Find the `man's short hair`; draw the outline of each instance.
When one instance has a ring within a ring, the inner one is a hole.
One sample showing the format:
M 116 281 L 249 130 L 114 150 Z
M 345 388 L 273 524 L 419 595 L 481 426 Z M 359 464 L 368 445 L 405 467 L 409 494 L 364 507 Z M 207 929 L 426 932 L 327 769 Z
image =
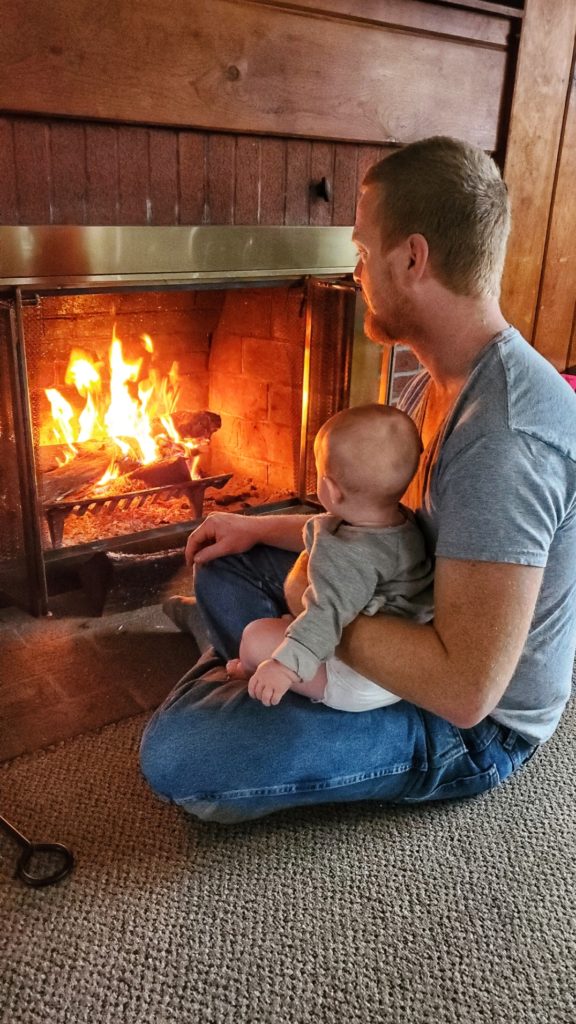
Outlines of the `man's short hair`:
M 448 137 L 436 136 L 407 145 L 370 167 L 361 186 L 378 188 L 384 249 L 393 248 L 410 235 L 416 233 L 422 234 L 428 242 L 432 268 L 443 284 L 456 294 L 467 295 L 489 294 L 498 297 L 510 225 L 510 207 L 507 189 L 495 161 L 480 149 L 465 142 Z

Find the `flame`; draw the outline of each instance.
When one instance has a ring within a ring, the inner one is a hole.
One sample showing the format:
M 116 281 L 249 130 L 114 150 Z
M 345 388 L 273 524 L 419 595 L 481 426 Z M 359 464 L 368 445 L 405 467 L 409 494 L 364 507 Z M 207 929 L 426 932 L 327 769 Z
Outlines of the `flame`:
M 73 443 L 75 441 L 73 425 L 74 411 L 72 407 L 62 395 L 54 388 L 44 389 L 51 406 L 53 425 L 52 429 L 53 435 L 53 439 L 56 443 L 62 442 L 68 445 L 73 454 L 76 450 Z
M 193 474 L 197 473 L 193 455 L 195 441 L 181 438 L 172 418 L 180 394 L 178 364 L 173 363 L 168 374 L 162 377 L 146 356 L 147 376 L 143 376 L 144 356 L 129 361 L 125 356 L 114 326 L 109 354 L 109 386 L 103 379 L 102 364 L 97 362 L 84 350 L 72 349 L 64 381 L 83 401 L 83 407 L 76 409 L 55 387 L 44 390 L 51 408 L 51 419 L 42 433 L 41 443 L 62 443 L 68 446 L 65 456 L 66 462 L 77 454 L 76 443 L 91 440 L 113 439 L 118 448 L 118 457 L 129 456 L 146 465 L 162 458 L 162 443 L 168 441 L 186 458 Z M 99 487 L 119 475 L 118 465 L 113 461 L 98 483 Z M 149 335 L 143 334 L 140 339 L 148 356 L 154 355 L 154 344 Z
M 103 487 L 111 481 L 118 478 L 121 473 L 115 460 L 113 459 L 105 472 L 95 485 L 97 487 Z

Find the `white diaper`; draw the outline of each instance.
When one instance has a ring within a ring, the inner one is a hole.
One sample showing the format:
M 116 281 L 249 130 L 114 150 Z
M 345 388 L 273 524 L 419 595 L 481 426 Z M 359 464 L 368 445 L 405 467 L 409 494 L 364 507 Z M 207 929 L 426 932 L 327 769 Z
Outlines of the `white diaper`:
M 326 661 L 327 684 L 321 702 L 334 709 L 357 712 L 370 710 L 396 703 L 401 699 L 355 671 L 335 656 Z

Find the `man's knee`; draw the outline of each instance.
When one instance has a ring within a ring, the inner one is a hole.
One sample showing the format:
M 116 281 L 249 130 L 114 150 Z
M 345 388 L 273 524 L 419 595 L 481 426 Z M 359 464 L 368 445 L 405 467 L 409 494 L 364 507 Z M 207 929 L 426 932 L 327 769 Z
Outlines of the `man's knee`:
M 167 740 L 158 713 L 148 724 L 142 737 L 140 747 L 140 767 L 144 777 L 153 791 L 163 799 L 172 800 L 174 790 L 174 762 L 171 745 Z
M 226 824 L 249 820 L 267 813 L 249 800 L 236 801 L 218 797 L 216 780 L 212 780 L 212 787 L 217 792 L 191 794 L 190 789 L 203 785 L 199 779 L 195 779 L 195 786 L 188 788 L 183 781 L 183 775 L 182 766 L 175 754 L 176 737 L 172 731 L 169 720 L 160 713 L 153 717 L 143 735 L 140 747 L 140 767 L 146 781 L 155 794 L 162 800 L 176 804 L 186 812 L 203 821 Z M 206 758 L 198 758 L 205 764 Z

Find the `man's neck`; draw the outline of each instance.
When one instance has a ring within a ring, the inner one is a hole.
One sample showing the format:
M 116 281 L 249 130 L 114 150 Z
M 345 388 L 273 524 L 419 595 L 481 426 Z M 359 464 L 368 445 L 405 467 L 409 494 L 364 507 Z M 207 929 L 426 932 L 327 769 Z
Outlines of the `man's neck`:
M 416 333 L 409 343 L 419 360 L 431 375 L 438 397 L 451 402 L 461 390 L 480 354 L 493 339 L 508 326 L 496 299 L 450 296 L 445 303 L 438 303 L 435 311 L 428 310 L 424 328 Z M 443 311 L 449 308 L 449 316 Z

